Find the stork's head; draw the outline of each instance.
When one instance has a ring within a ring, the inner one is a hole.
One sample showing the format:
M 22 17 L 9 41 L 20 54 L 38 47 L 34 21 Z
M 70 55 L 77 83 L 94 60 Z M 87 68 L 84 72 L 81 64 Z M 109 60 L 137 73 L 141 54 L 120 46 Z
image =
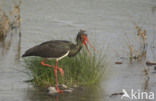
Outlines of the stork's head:
M 85 45 L 85 46 L 87 49 L 90 54 L 89 48 L 88 50 L 87 42 L 96 52 L 96 50 L 93 45 L 92 45 L 88 39 L 87 35 L 85 30 L 80 30 L 77 35 L 76 40 L 78 44 L 82 44 Z

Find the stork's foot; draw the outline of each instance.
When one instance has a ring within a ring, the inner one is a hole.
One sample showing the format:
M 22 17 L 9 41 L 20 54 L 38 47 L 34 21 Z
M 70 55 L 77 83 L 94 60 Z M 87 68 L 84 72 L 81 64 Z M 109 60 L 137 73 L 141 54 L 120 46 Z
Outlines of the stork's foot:
M 64 91 L 65 90 L 61 90 L 58 88 L 56 88 L 56 91 L 59 93 L 63 93 Z

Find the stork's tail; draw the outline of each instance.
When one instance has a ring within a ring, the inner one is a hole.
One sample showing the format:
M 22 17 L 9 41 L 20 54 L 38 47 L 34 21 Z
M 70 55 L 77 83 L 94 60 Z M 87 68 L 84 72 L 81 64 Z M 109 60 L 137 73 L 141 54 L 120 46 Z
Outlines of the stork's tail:
M 31 56 L 32 56 L 32 54 L 31 49 L 27 50 L 22 56 L 22 57 Z
M 28 56 L 24 53 L 22 56 L 23 57 L 24 57 Z

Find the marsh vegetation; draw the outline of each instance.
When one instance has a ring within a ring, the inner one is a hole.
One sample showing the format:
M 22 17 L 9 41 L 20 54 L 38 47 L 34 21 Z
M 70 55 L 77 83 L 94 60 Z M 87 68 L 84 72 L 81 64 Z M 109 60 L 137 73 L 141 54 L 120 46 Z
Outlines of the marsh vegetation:
M 83 50 L 78 54 L 78 55 L 72 58 L 67 57 L 63 59 L 59 62 L 58 66 L 63 68 L 64 72 L 64 76 L 62 78 L 60 74 L 59 76 L 59 72 L 58 70 L 58 75 L 59 83 L 62 84 L 66 84 L 66 85 L 71 87 L 74 85 L 82 86 L 89 85 L 93 85 L 99 83 L 100 79 L 101 79 L 102 75 L 104 75 L 107 64 L 103 61 L 104 56 L 103 55 L 99 55 L 97 56 L 94 52 L 92 55 L 88 55 L 87 51 Z M 26 58 L 25 61 L 26 68 L 30 70 L 31 71 L 29 75 L 33 77 L 32 83 L 37 86 L 42 87 L 54 86 L 55 83 L 54 72 L 53 68 L 45 67 L 40 64 L 43 59 L 44 58 L 33 57 L 31 58 Z M 51 65 L 55 65 L 55 60 L 52 61 L 50 60 L 46 62 Z

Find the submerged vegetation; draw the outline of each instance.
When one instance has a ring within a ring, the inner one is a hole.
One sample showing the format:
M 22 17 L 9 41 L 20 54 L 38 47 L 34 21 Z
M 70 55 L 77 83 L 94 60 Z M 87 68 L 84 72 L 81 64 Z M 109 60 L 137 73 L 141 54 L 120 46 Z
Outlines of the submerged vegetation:
M 71 58 L 67 57 L 63 59 L 60 61 L 59 62 L 58 66 L 63 68 L 64 72 L 64 76 L 62 78 L 59 71 L 58 72 L 58 76 L 59 84 L 65 84 L 68 86 L 79 85 L 77 86 L 92 85 L 98 83 L 103 74 L 106 67 L 106 65 L 103 60 L 104 56 L 100 55 L 98 57 L 95 53 L 92 55 L 88 55 L 87 51 L 83 50 L 80 53 L 74 57 Z M 44 87 L 53 86 L 55 85 L 54 70 L 53 68 L 42 66 L 40 63 L 43 59 L 44 58 L 34 57 L 24 59 L 26 67 L 27 68 L 31 71 L 31 75 L 33 78 L 32 82 L 35 86 Z M 55 60 L 50 60 L 45 63 L 47 63 L 51 65 L 55 65 Z
M 0 41 L 5 40 L 3 39 L 7 36 L 6 35 L 10 29 L 10 22 L 8 17 L 5 13 L 5 11 L 4 13 L 2 9 L 0 9 Z
M 16 50 L 15 56 L 16 54 L 15 61 L 17 61 L 18 62 L 20 58 L 21 42 L 21 18 L 20 14 L 21 0 L 19 0 L 19 3 L 13 5 L 13 8 L 9 9 L 11 10 L 5 11 L 0 7 L 0 44 L 1 46 L 0 55 L 6 55 L 9 51 L 11 49 L 12 45 L 16 41 L 12 41 L 15 39 L 13 38 L 17 39 L 18 43 L 16 46 L 18 47 L 14 49 Z
M 137 39 L 133 41 L 136 43 L 130 42 L 130 40 L 127 35 L 128 34 L 125 34 L 127 38 L 128 42 L 129 54 L 129 59 L 130 63 L 131 63 L 136 60 L 139 61 L 140 61 L 146 58 L 147 46 L 147 31 L 144 29 L 143 29 L 134 22 L 133 22 L 135 26 L 136 30 L 136 35 L 137 33 L 136 38 Z M 138 47 L 134 47 L 137 45 L 138 45 Z
M 6 37 L 10 30 L 14 30 L 12 29 L 16 28 L 20 29 L 21 24 L 20 26 L 21 21 L 20 10 L 20 8 L 21 2 L 18 3 L 20 4 L 15 5 L 13 9 L 13 10 L 10 11 L 10 14 L 7 15 L 0 7 L 0 41 L 4 41 Z

